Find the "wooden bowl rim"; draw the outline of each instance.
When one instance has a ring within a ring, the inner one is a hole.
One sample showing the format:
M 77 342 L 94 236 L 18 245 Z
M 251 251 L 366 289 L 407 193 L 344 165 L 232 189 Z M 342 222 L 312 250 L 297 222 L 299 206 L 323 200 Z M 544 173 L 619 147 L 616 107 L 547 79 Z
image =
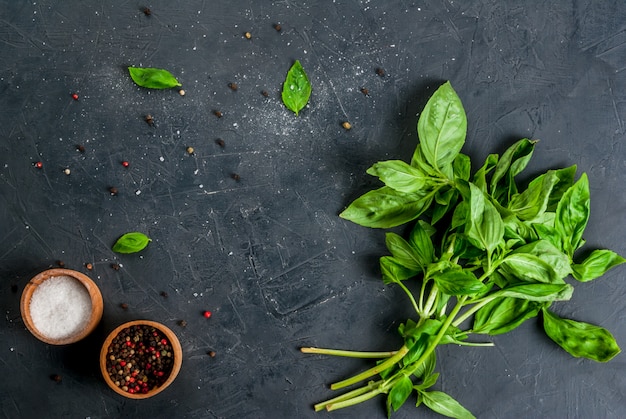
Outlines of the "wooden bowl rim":
M 97 326 L 102 318 L 103 310 L 103 300 L 102 295 L 98 287 L 93 280 L 83 273 L 75 270 L 63 268 L 52 268 L 41 272 L 30 279 L 23 290 L 20 302 L 20 310 L 23 321 L 27 329 L 38 339 L 46 343 L 53 345 L 64 345 L 78 342 L 90 334 Z M 41 333 L 35 326 L 30 313 L 30 302 L 34 292 L 40 284 L 50 278 L 61 276 L 69 276 L 79 281 L 87 290 L 91 298 L 92 311 L 89 320 L 85 326 L 80 332 L 68 337 L 61 339 L 50 338 Z
M 182 347 L 178 338 L 172 330 L 163 324 L 155 321 L 147 320 L 135 320 L 124 323 L 115 328 L 107 337 L 102 346 L 100 354 L 100 370 L 107 385 L 117 393 L 127 398 L 134 399 L 145 399 L 153 396 L 163 391 L 174 381 L 180 370 L 182 365 Z M 167 379 L 161 386 L 146 393 L 129 393 L 124 391 L 116 385 L 110 378 L 106 368 L 106 364 L 108 349 L 114 338 L 123 330 L 134 325 L 146 325 L 154 327 L 164 333 L 172 346 L 174 361 L 172 369 Z

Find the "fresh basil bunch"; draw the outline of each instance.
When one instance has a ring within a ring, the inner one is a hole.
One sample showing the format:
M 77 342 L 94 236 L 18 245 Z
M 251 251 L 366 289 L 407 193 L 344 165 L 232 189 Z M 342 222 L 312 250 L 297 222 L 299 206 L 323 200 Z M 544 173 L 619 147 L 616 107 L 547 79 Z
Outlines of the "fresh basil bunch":
M 473 418 L 472 414 L 448 394 L 430 389 L 437 382 L 435 347 L 450 343 L 472 346 L 492 346 L 492 343 L 474 343 L 467 340 L 470 335 L 497 335 L 513 330 L 528 319 L 540 315 L 546 335 L 572 355 L 606 363 L 621 351 L 610 332 L 598 326 L 559 317 L 550 307 L 556 301 L 570 300 L 574 287 L 564 280 L 570 275 L 580 282 L 591 281 L 626 260 L 611 250 L 595 250 L 581 260 L 575 252 L 584 244 L 583 235 L 589 217 L 590 199 L 588 178 L 584 172 L 576 181 L 576 166 L 547 171 L 532 180 L 521 190 L 515 179 L 527 165 L 534 151 L 535 142 L 524 138 L 511 146 L 501 155 L 491 153 L 472 176 L 469 157 L 460 152 L 466 137 L 467 120 L 462 103 L 450 83 L 446 82 L 432 95 L 419 119 L 417 129 L 420 142 L 415 149 L 410 164 L 397 160 L 377 162 L 366 172 L 381 179 L 384 186 L 366 193 L 350 204 L 339 216 L 366 227 L 389 228 L 413 222 L 410 234 L 405 238 L 393 232 L 386 233 L 386 245 L 391 255 L 381 257 L 380 264 L 384 283 L 398 285 L 407 295 L 416 312 L 416 320 L 409 319 L 398 328 L 405 343 L 398 351 L 384 353 L 367 353 L 315 348 L 302 348 L 303 352 L 379 359 L 376 366 L 351 378 L 332 384 L 330 389 L 341 389 L 378 376 L 361 387 L 316 405 L 315 410 L 334 410 L 359 403 L 381 394 L 386 394 L 388 415 L 398 410 L 412 393 L 416 391 L 418 407 L 422 403 L 438 413 L 455 418 Z M 419 294 L 413 295 L 405 284 L 408 280 L 421 282 Z

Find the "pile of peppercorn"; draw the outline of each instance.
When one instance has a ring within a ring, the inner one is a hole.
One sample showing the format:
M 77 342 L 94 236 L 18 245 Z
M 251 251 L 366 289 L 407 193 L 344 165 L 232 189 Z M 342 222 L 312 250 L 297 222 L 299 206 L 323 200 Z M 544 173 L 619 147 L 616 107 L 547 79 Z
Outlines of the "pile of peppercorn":
M 144 394 L 161 386 L 168 379 L 174 363 L 172 346 L 163 333 L 154 327 L 145 325 L 136 325 L 123 329 L 112 341 L 107 352 L 107 371 L 114 384 L 124 391 L 132 394 L 137 393 Z

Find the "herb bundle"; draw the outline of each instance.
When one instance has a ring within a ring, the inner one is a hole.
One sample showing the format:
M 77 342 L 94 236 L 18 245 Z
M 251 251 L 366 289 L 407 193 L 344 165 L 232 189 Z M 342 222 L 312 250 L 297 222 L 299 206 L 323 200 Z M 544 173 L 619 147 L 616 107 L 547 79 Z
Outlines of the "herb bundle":
M 315 405 L 316 410 L 334 410 L 354 405 L 385 393 L 388 416 L 399 409 L 415 391 L 418 406 L 422 404 L 443 415 L 456 418 L 473 418 L 472 414 L 447 393 L 430 389 L 436 384 L 439 374 L 435 372 L 437 345 L 449 344 L 476 346 L 493 346 L 491 342 L 477 343 L 467 339 L 473 335 L 498 335 L 511 331 L 528 319 L 540 316 L 546 335 L 573 356 L 606 363 L 621 351 L 610 332 L 601 327 L 560 317 L 549 309 L 554 302 L 569 300 L 575 288 L 564 279 L 569 276 L 580 282 L 592 281 L 626 260 L 611 250 L 594 250 L 581 260 L 577 251 L 584 245 L 583 234 L 589 217 L 590 199 L 588 178 L 584 172 L 576 181 L 576 166 L 547 171 L 531 180 L 522 190 L 515 179 L 526 167 L 533 153 L 535 142 L 524 138 L 511 146 L 501 155 L 491 153 L 475 173 L 471 175 L 470 158 L 460 152 L 465 140 L 467 121 L 462 102 L 448 81 L 432 95 L 420 116 L 417 127 L 419 142 L 409 164 L 399 160 L 380 161 L 367 170 L 368 174 L 378 177 L 384 186 L 366 193 L 354 201 L 341 213 L 341 217 L 366 227 L 389 228 L 412 223 L 407 239 L 393 232 L 386 233 L 386 245 L 391 255 L 379 258 L 384 283 L 397 285 L 405 292 L 416 313 L 416 320 L 409 319 L 397 328 L 405 343 L 396 351 L 375 353 L 316 348 L 301 348 L 302 352 L 362 358 L 379 359 L 371 369 L 331 385 L 333 391 L 368 381 L 360 387 Z M 419 293 L 411 293 L 405 281 L 420 281 Z

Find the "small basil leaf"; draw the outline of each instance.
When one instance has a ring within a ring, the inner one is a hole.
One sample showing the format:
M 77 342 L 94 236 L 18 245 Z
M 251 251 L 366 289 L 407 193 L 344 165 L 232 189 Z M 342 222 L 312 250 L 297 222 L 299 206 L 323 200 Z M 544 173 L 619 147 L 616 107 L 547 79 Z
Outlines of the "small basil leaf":
M 301 110 L 305 107 L 309 100 L 312 89 L 307 75 L 300 62 L 297 59 L 288 72 L 283 85 L 282 96 L 282 100 L 286 107 L 298 115 Z
M 128 67 L 129 72 L 132 79 L 135 83 L 141 87 L 156 89 L 164 89 L 176 87 L 181 85 L 175 77 L 168 71 L 163 69 L 152 68 Z
M 406 267 L 396 258 L 388 256 L 384 256 L 380 258 L 380 265 L 383 282 L 386 284 L 397 283 L 399 282 L 415 276 L 422 271 L 419 268 L 413 269 Z
M 548 204 L 548 211 L 554 212 L 559 202 L 563 195 L 574 183 L 574 179 L 576 172 L 577 168 L 576 164 L 566 168 L 555 170 L 558 180 L 553 189 L 550 196 Z
M 460 419 L 475 419 L 475 416 L 470 411 L 463 407 L 460 403 L 444 392 L 438 391 L 420 391 L 423 403 L 432 410 L 442 415 L 453 418 Z
M 398 410 L 405 402 L 413 391 L 413 384 L 410 378 L 406 376 L 402 376 L 392 388 L 389 393 L 387 397 L 387 406 L 388 416 L 390 416 L 393 412 Z
M 517 191 L 513 178 L 525 168 L 533 153 L 536 141 L 532 141 L 527 139 L 523 139 L 516 142 L 505 151 L 498 161 L 490 184 L 490 188 L 492 196 L 501 203 L 506 204 L 511 195 Z
M 534 283 L 530 284 L 526 284 L 510 286 L 496 292 L 498 296 L 518 298 L 531 301 L 544 302 L 560 301 L 569 300 L 573 292 L 573 287 L 568 284 L 555 284 Z
M 469 219 L 466 228 L 465 232 L 472 244 L 481 249 L 491 252 L 498 246 L 504 235 L 504 225 L 501 216 L 493 205 L 482 191 L 474 184 L 470 183 Z
M 624 258 L 618 254 L 610 250 L 604 249 L 594 250 L 582 263 L 572 265 L 574 278 L 579 281 L 583 282 L 587 282 L 597 278 L 605 274 L 611 268 L 626 262 Z
M 563 279 L 555 271 L 551 265 L 533 254 L 525 253 L 513 253 L 506 257 L 499 268 L 504 272 L 526 282 L 537 282 L 553 284 L 564 284 Z
M 475 275 L 470 271 L 458 270 L 448 270 L 433 276 L 435 283 L 441 292 L 450 295 L 470 295 L 479 293 L 485 289 L 485 285 L 477 279 Z
M 547 309 L 543 309 L 543 323 L 546 334 L 554 341 L 574 357 L 582 357 L 601 362 L 607 362 L 621 352 L 621 350 L 610 332 L 604 328 L 591 324 L 562 318 Z
M 563 250 L 571 257 L 576 249 L 580 247 L 582 239 L 582 235 L 587 224 L 589 216 L 589 210 L 590 196 L 588 178 L 584 172 L 577 182 L 568 189 L 563 195 L 557 206 L 555 221 L 555 227 L 563 241 Z
M 559 278 L 564 278 L 572 272 L 571 261 L 569 257 L 561 251 L 549 241 L 541 239 L 520 247 L 514 250 L 513 254 L 531 254 L 546 262 Z M 543 283 L 548 281 L 539 281 Z
M 526 320 L 537 315 L 541 307 L 539 303 L 531 301 L 508 297 L 501 297 L 493 300 L 476 312 L 473 325 L 473 333 L 496 335 L 505 333 L 517 327 Z
M 486 193 L 488 192 L 487 183 L 486 179 L 488 174 L 495 168 L 498 162 L 499 158 L 498 154 L 491 154 L 487 156 L 487 157 L 483 165 L 475 174 L 473 178 L 473 183 L 481 190 Z
M 409 236 L 409 244 L 414 250 L 418 263 L 423 267 L 431 263 L 434 259 L 434 247 L 429 233 L 426 229 L 432 230 L 432 227 L 421 220 L 416 223 Z
M 134 253 L 138 252 L 142 250 L 148 245 L 151 240 L 149 237 L 142 233 L 138 232 L 130 232 L 121 236 L 112 247 L 112 250 L 117 253 L 125 254 Z
M 512 211 L 522 220 L 530 220 L 544 213 L 548 207 L 548 203 L 553 187 L 558 181 L 557 174 L 553 171 L 549 171 L 545 174 L 540 176 L 531 182 L 526 190 L 519 194 L 513 195 L 508 205 L 508 209 Z
M 458 153 L 453 162 L 453 171 L 455 178 L 461 179 L 465 181 L 469 181 L 470 176 L 471 172 L 471 164 L 470 157 L 462 153 Z
M 376 163 L 366 171 L 369 174 L 378 177 L 386 185 L 400 192 L 411 193 L 423 191 L 432 186 L 434 182 L 432 177 L 400 160 L 391 160 Z
M 433 167 L 440 170 L 445 166 L 452 163 L 461 149 L 465 141 L 467 126 L 466 115 L 461 101 L 449 82 L 446 82 L 435 91 L 428 101 L 418 120 L 417 130 L 423 155 L 427 162 Z
M 432 195 L 407 194 L 398 192 L 391 188 L 384 186 L 385 187 L 370 191 L 353 201 L 340 215 L 340 217 L 366 227 L 379 228 L 388 228 L 398 226 L 413 220 L 421 215 L 429 206 L 432 201 Z

